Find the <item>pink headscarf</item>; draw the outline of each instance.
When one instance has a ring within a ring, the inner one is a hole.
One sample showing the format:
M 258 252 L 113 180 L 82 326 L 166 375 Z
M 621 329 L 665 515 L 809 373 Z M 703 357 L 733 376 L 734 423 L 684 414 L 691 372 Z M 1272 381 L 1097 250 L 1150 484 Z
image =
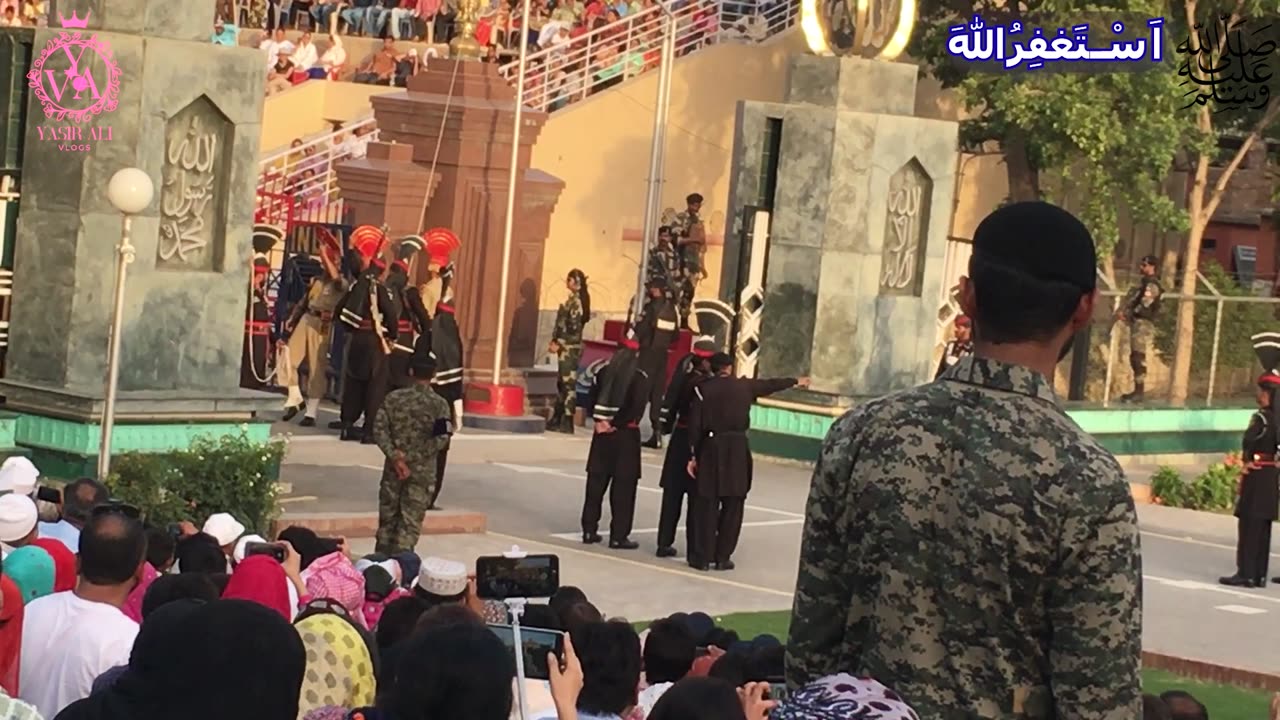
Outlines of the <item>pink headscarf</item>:
M 148 561 L 144 566 L 142 579 L 129 594 L 122 609 L 125 615 L 136 622 L 141 623 L 142 619 L 141 610 L 146 591 L 159 576 L 159 574 Z
M 334 600 L 346 608 L 350 616 L 360 625 L 367 628 L 363 611 L 365 600 L 365 584 L 364 577 L 354 566 L 343 552 L 337 551 L 321 557 L 312 562 L 302 575 L 308 592 L 313 598 Z
M 292 621 L 293 614 L 289 597 L 288 585 L 289 581 L 280 563 L 268 555 L 256 555 L 245 558 L 234 570 L 222 595 L 222 599 L 238 599 L 252 601 L 276 611 L 287 621 Z

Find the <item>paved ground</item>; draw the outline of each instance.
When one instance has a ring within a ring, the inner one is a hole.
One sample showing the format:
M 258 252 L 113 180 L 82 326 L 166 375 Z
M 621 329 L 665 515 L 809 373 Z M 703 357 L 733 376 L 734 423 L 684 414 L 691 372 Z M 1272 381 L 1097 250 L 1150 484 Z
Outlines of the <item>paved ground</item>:
M 704 574 L 692 570 L 680 560 L 660 560 L 653 556 L 660 494 L 656 486 L 662 455 L 646 450 L 633 537 L 642 544 L 639 551 L 621 552 L 578 543 L 578 525 L 587 441 L 585 437 L 496 435 L 464 432 L 456 437 L 441 503 L 448 508 L 487 512 L 489 534 L 424 538 L 419 551 L 467 560 L 518 544 L 529 551 L 554 552 L 561 555 L 563 583 L 583 586 L 606 612 L 638 621 L 682 609 L 703 609 L 713 613 L 790 607 L 809 472 L 802 468 L 759 461 L 734 572 Z M 1145 599 L 1144 644 L 1148 650 L 1270 673 L 1280 668 L 1280 645 L 1271 641 L 1280 607 L 1280 585 L 1262 590 L 1238 590 L 1217 586 L 1216 578 L 1233 570 L 1235 518 L 1150 506 L 1140 506 L 1144 551 Z M 382 458 L 375 447 L 339 442 L 330 434 L 280 425 L 276 429 L 295 433 L 282 478 L 292 486 L 285 512 L 374 511 Z

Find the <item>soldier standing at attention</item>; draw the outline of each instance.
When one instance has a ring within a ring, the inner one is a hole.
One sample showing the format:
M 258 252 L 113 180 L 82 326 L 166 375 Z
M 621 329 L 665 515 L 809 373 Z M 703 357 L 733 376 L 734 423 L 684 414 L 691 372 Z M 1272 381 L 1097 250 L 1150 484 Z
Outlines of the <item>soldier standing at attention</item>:
M 676 528 L 685 506 L 692 482 L 687 469 L 691 457 L 688 439 L 688 417 L 697 384 L 710 375 L 710 359 L 715 353 L 715 342 L 704 336 L 695 341 L 691 352 L 681 359 L 667 388 L 660 413 L 661 431 L 671 436 L 664 462 L 660 482 L 662 492 L 657 537 L 657 557 L 673 557 L 677 554 L 674 547 Z M 690 512 L 686 516 L 686 548 L 694 547 L 695 527 Z
M 419 289 L 409 284 L 409 263 L 425 246 L 425 241 L 419 236 L 414 235 L 401 239 L 397 248 L 397 259 L 389 269 L 386 284 L 395 299 L 398 310 L 397 323 L 397 339 L 388 358 L 388 376 L 390 390 L 412 386 L 413 380 L 410 365 L 417 343 L 425 342 L 430 349 L 432 321 L 424 305 Z
M 385 237 L 380 230 L 371 226 L 362 226 L 353 231 L 352 242 L 356 250 L 354 257 L 359 271 L 358 279 L 335 309 L 335 314 L 347 327 L 350 333 L 343 365 L 344 378 L 340 418 L 343 440 L 373 444 L 372 420 L 386 393 L 389 351 L 397 338 L 399 306 L 380 278 L 385 267 L 378 255 Z M 357 430 L 355 423 L 363 415 L 364 420 L 363 430 Z
M 646 285 L 649 295 L 649 301 L 645 306 L 635 331 L 639 344 L 639 362 L 649 381 L 649 413 L 652 435 L 642 446 L 658 449 L 662 447 L 660 414 L 666 382 L 669 349 L 678 334 L 678 318 L 676 308 L 667 297 L 665 282 L 652 278 Z
M 809 378 L 752 379 L 732 377 L 733 358 L 725 353 L 716 353 L 710 360 L 711 376 L 696 385 L 689 415 L 688 440 L 691 458 L 686 468 L 693 479 L 690 516 L 695 529 L 694 546 L 687 550 L 688 565 L 702 571 L 709 570 L 711 561 L 721 572 L 734 569 L 732 558 L 740 536 L 746 496 L 752 485 L 752 457 L 747 435 L 750 425 L 750 410 L 756 399 L 796 386 L 809 387 Z
M 241 368 L 241 388 L 264 389 L 270 379 L 268 361 L 271 327 L 267 287 L 267 282 L 271 268 L 268 255 L 283 235 L 282 231 L 272 225 L 255 225 L 252 242 L 255 252 L 251 262 L 252 271 L 248 305 L 246 311 L 245 329 Z
M 430 346 L 436 360 L 436 372 L 431 384 L 436 393 L 448 403 L 452 423 L 456 426 L 464 392 L 464 357 L 462 341 L 456 315 L 453 285 L 456 269 L 445 250 L 440 250 L 435 263 L 441 265 L 440 280 L 440 296 L 432 322 Z M 442 488 L 449 450 L 448 444 L 437 453 L 436 483 L 428 504 L 429 511 L 439 509 L 436 502 Z M 452 236 L 448 231 L 431 231 L 447 233 Z M 458 244 L 453 239 L 455 250 Z
M 1117 320 L 1130 323 L 1130 364 L 1134 378 L 1134 390 L 1118 399 L 1122 402 L 1141 402 L 1144 396 L 1147 367 L 1146 358 L 1151 349 L 1154 336 L 1154 322 L 1158 313 L 1163 290 L 1156 276 L 1156 257 L 1148 254 L 1142 260 L 1140 266 L 1141 275 L 1138 284 L 1130 290 L 1117 314 Z
M 424 517 L 436 485 L 436 455 L 446 445 L 453 430 L 449 405 L 430 386 L 435 369 L 435 362 L 428 344 L 420 343 L 411 357 L 410 366 L 414 384 L 394 391 L 387 395 L 373 422 L 376 443 L 386 458 L 379 493 L 379 516 L 375 551 L 389 555 L 414 549 L 418 541 Z
M 938 379 L 948 369 L 953 366 L 962 358 L 972 353 L 971 330 L 971 320 L 965 315 L 961 314 L 954 319 L 954 338 L 946 343 L 934 379 Z
M 1052 374 L 1078 331 L 1089 324 L 1097 298 L 1095 242 L 1084 225 L 1067 211 L 1043 202 L 1021 202 L 1000 208 L 985 218 L 975 231 L 967 276 L 960 281 L 960 305 L 974 323 L 974 354 L 959 361 L 940 380 L 859 405 L 838 419 L 827 434 L 816 464 L 809 493 L 786 662 L 787 683 L 793 688 L 849 667 L 892 686 L 923 718 L 1072 718 L 1076 720 L 1130 720 L 1141 716 L 1141 561 L 1134 503 L 1124 473 L 1112 455 L 1070 420 L 1052 391 Z
M 656 246 L 650 249 L 646 269 L 646 281 L 661 280 L 664 284 L 668 298 L 674 298 L 674 293 L 678 290 L 682 283 L 680 268 L 680 260 L 675 249 L 672 245 L 672 231 L 670 226 L 661 226 L 658 231 L 658 242 Z
M 1237 570 L 1234 575 L 1220 578 L 1220 584 L 1241 587 L 1266 587 L 1273 524 L 1277 517 L 1277 506 L 1280 501 L 1280 470 L 1276 463 L 1277 448 L 1280 444 L 1280 426 L 1277 422 L 1277 396 L 1280 392 L 1280 334 L 1262 333 L 1253 337 L 1255 352 L 1267 370 L 1257 381 L 1257 401 L 1259 408 L 1252 417 L 1242 441 L 1242 459 L 1245 464 L 1244 472 L 1239 482 L 1238 495 L 1234 513 L 1238 520 Z
M 547 429 L 570 434 L 574 431 L 575 390 L 577 369 L 581 358 L 584 326 L 590 317 L 590 298 L 585 274 L 579 269 L 569 271 L 566 281 L 570 296 L 558 307 L 552 339 L 548 347 L 548 352 L 557 356 L 559 375 L 557 383 L 558 396 L 553 413 L 547 422 Z
M 306 413 L 300 425 L 304 427 L 314 426 L 320 403 L 328 388 L 328 357 L 334 312 L 346 289 L 340 270 L 341 248 L 332 233 L 324 232 L 319 256 L 324 273 L 312 279 L 306 296 L 293 307 L 284 327 L 286 337 L 280 343 L 287 343 L 287 362 L 279 362 L 279 382 L 287 388 L 288 394 L 283 421 L 289 421 L 296 415 L 303 404 L 303 398 L 299 384 L 298 369 L 305 362 L 308 368 L 308 383 L 305 403 Z
M 678 304 L 682 326 L 687 328 L 692 301 L 699 281 L 707 276 L 703 264 L 703 255 L 705 251 L 705 232 L 699 215 L 704 199 L 699 193 L 693 193 L 686 197 L 687 209 L 677 215 L 672 229 L 680 262 L 682 285 L 679 289 Z
M 597 376 L 592 391 L 594 430 L 586 466 L 587 478 L 581 521 L 584 545 L 602 542 L 598 529 L 605 492 L 609 494 L 611 517 L 609 547 L 613 549 L 635 550 L 640 545 L 629 538 L 633 526 L 636 492 L 641 475 L 639 421 L 643 413 L 647 396 L 647 378 L 639 367 L 636 352 L 638 345 L 633 339 L 626 339 Z

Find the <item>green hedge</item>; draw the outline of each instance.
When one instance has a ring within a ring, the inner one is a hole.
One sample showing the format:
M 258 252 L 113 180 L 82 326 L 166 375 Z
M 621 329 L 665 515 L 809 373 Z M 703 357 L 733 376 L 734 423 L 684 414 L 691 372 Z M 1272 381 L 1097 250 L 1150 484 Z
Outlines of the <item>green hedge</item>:
M 1238 484 L 1242 468 L 1242 463 L 1238 454 L 1228 454 L 1222 463 L 1216 463 L 1188 483 L 1177 470 L 1167 466 L 1161 466 L 1151 478 L 1152 494 L 1156 503 L 1172 507 L 1219 512 L 1228 512 L 1234 509 Z
M 200 526 L 209 515 L 218 512 L 229 512 L 251 530 L 265 535 L 278 513 L 277 494 L 279 469 L 287 445 L 283 439 L 273 439 L 263 443 L 252 440 L 245 434 L 235 436 L 199 437 L 187 449 L 163 453 L 127 453 L 112 458 L 112 472 L 106 483 L 115 497 L 142 508 L 148 522 L 158 526 L 186 520 Z

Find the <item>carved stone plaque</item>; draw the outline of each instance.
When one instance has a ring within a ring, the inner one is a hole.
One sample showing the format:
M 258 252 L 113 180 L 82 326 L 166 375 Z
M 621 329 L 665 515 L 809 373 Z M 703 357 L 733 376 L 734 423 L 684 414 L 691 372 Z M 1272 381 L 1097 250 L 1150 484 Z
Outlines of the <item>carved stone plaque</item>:
M 221 270 L 224 249 L 227 194 L 231 168 L 230 143 L 233 125 L 207 97 L 202 95 L 167 121 L 164 135 L 165 149 L 160 225 L 156 263 L 158 268 L 200 271 Z
M 933 184 L 923 167 L 914 157 L 890 177 L 888 187 L 887 216 L 883 243 L 880 294 L 918 296 L 922 295 L 924 267 Z

